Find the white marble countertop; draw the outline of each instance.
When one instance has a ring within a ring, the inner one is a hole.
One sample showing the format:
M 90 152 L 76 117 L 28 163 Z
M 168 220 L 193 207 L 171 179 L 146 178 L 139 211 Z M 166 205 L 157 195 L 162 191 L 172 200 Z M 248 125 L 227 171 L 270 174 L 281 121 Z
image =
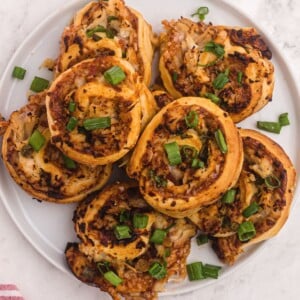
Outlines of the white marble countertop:
M 291 211 L 290 218 L 278 236 L 268 242 L 256 256 L 247 264 L 231 275 L 195 292 L 175 297 L 165 297 L 166 300 L 177 299 L 211 299 L 234 300 L 247 299 L 298 300 L 300 296 L 300 245 L 299 222 L 300 202 L 296 199 L 295 203 Z M 21 234 L 7 213 L 0 200 L 0 283 L 16 283 L 26 300 L 34 300 L 73 299 L 78 300 L 109 299 L 109 297 L 98 293 L 97 289 L 85 285 L 58 270 L 42 257 Z M 251 16 L 270 36 L 284 54 L 287 61 L 291 67 L 297 82 L 300 82 L 300 2 L 296 0 L 233 0 L 229 2 Z M 0 0 L 0 31 L 1 41 L 0 64 L 0 76 L 13 53 L 28 34 L 49 14 L 60 7 L 62 0 Z

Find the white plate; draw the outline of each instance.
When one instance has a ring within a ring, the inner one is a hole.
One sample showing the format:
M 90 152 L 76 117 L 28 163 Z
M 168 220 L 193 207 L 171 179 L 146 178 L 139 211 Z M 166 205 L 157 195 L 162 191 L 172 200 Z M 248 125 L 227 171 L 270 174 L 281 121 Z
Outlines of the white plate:
M 49 261 L 59 269 L 70 274 L 64 259 L 64 250 L 67 242 L 76 240 L 71 219 L 75 205 L 60 205 L 33 200 L 15 184 L 6 171 L 2 161 L 0 167 L 0 179 L 1 185 L 0 196 L 10 215 L 20 230 L 36 249 Z M 67 5 L 62 5 L 61 9 L 47 19 L 25 40 L 9 63 L 0 83 L 0 111 L 7 118 L 11 112 L 21 107 L 27 101 L 26 96 L 31 80 L 36 75 L 51 79 L 51 72 L 39 68 L 45 58 L 54 58 L 58 55 L 59 38 L 64 26 L 68 24 L 74 12 L 88 2 L 80 0 Z M 295 164 L 298 171 L 300 163 L 297 151 L 300 147 L 298 136 L 300 129 L 299 123 L 300 117 L 299 102 L 295 101 L 300 98 L 290 72 L 283 59 L 278 52 L 275 45 L 263 34 L 273 53 L 273 61 L 276 71 L 276 82 L 273 101 L 262 110 L 240 124 L 242 128 L 254 128 L 257 120 L 276 120 L 278 115 L 283 112 L 288 112 L 291 121 L 291 125 L 283 129 L 280 135 L 270 134 L 268 135 L 282 146 Z M 161 30 L 161 20 L 175 18 L 182 16 L 188 17 L 200 6 L 209 6 L 210 12 L 206 19 L 216 24 L 248 26 L 253 26 L 263 33 L 250 19 L 228 4 L 218 0 L 203 1 L 199 2 L 194 0 L 177 1 L 171 0 L 127 0 L 127 4 L 140 11 L 151 24 L 157 33 Z M 198 248 L 194 242 L 188 262 L 203 260 L 206 263 L 221 265 L 214 253 L 207 245 Z M 194 290 L 215 281 L 205 280 L 198 282 L 185 282 L 174 284 L 168 284 L 165 295 L 179 294 Z M 221 278 L 229 274 L 240 267 L 243 263 L 249 261 L 262 245 L 261 244 L 251 248 L 233 267 L 223 267 Z M 26 79 L 22 81 L 11 79 L 11 72 L 15 65 L 24 66 L 27 70 Z

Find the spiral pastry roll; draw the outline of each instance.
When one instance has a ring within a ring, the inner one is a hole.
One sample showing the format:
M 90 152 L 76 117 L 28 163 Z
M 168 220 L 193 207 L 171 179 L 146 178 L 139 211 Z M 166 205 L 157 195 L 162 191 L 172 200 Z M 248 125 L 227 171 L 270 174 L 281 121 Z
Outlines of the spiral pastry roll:
M 244 154 L 245 159 L 240 177 L 236 186 L 230 190 L 216 203 L 203 208 L 197 213 L 189 218 L 204 232 L 216 238 L 213 241 L 213 248 L 220 259 L 229 264 L 234 263 L 240 253 L 248 246 L 270 238 L 277 234 L 284 224 L 288 217 L 295 186 L 295 170 L 289 158 L 282 148 L 269 138 L 262 134 L 253 130 L 241 129 L 240 132 L 243 140 Z
M 144 131 L 135 148 L 127 168 L 128 176 L 138 179 L 141 192 L 148 203 L 157 210 L 173 217 L 184 217 L 193 214 L 203 206 L 214 202 L 225 192 L 236 183 L 242 166 L 243 155 L 241 139 L 235 126 L 228 114 L 222 110 L 208 99 L 193 97 L 186 97 L 174 101 L 164 107 L 150 122 Z
M 179 279 L 183 279 L 186 275 L 186 258 L 190 251 L 190 240 L 196 233 L 195 226 L 183 219 L 176 220 L 156 212 L 143 200 L 136 183 L 116 183 L 104 190 L 93 199 L 81 203 L 74 214 L 75 230 L 82 243 L 68 243 L 66 250 L 66 257 L 68 265 L 76 277 L 86 283 L 94 285 L 107 292 L 115 299 L 138 297 L 142 299 L 155 299 L 158 291 L 162 291 L 165 284 L 170 277 Z
M 98 56 L 109 56 L 114 55 L 120 58 L 123 57 L 131 63 L 142 78 L 146 85 L 150 85 L 151 75 L 151 65 L 153 54 L 153 47 L 152 45 L 153 35 L 151 27 L 144 19 L 141 14 L 126 6 L 122 0 L 110 0 L 108 1 L 92 1 L 79 11 L 75 15 L 71 24 L 65 28 L 61 38 L 61 45 L 60 54 L 56 63 L 56 74 L 61 73 L 80 61 Z
M 182 18 L 177 21 L 163 21 L 165 31 L 161 35 L 160 60 L 159 67 L 162 79 L 167 90 L 173 97 L 178 98 L 184 96 L 203 96 L 209 98 L 230 114 L 233 120 L 237 123 L 259 110 L 272 100 L 274 81 L 274 67 L 270 61 L 272 54 L 262 38 L 254 28 L 245 28 L 218 26 L 197 22 Z
M 48 120 L 53 144 L 71 158 L 85 164 L 105 165 L 116 161 L 122 157 L 135 145 L 141 129 L 141 121 L 140 94 L 144 90 L 139 82 L 137 74 L 128 62 L 114 57 L 98 57 L 98 58 L 86 60 L 74 66 L 63 73 L 53 82 L 49 89 L 46 100 Z
M 98 190 L 106 183 L 110 176 L 111 172 L 111 165 L 103 166 L 91 166 L 79 164 L 65 155 L 50 142 L 50 134 L 48 126 L 45 104 L 32 101 L 19 110 L 12 113 L 10 118 L 8 127 L 3 137 L 2 150 L 3 160 L 7 169 L 14 180 L 27 192 L 34 198 L 41 200 L 59 203 L 67 203 L 80 201 L 92 192 Z

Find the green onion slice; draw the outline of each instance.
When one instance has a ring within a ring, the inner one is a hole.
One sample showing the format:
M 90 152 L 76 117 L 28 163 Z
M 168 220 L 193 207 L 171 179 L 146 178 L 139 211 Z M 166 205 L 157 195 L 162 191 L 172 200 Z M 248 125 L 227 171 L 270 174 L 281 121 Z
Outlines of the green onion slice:
M 283 113 L 279 115 L 279 122 L 281 126 L 285 126 L 290 125 L 290 122 L 288 117 L 288 113 Z
M 228 74 L 226 74 L 227 71 L 228 69 L 224 72 L 226 73 L 220 73 L 218 75 L 213 81 L 212 83 L 214 88 L 220 90 L 218 89 L 222 89 L 226 84 L 227 83 L 229 82 Z
M 140 214 L 134 214 L 133 219 L 133 224 L 134 228 L 138 229 L 142 229 L 147 227 L 148 223 L 149 217 L 148 215 Z
M 262 130 L 270 132 L 279 134 L 281 130 L 281 124 L 278 122 L 259 121 L 257 121 L 257 122 L 257 128 L 261 129 Z
M 267 187 L 273 189 L 277 188 L 281 186 L 281 181 L 277 177 L 273 175 L 271 175 L 267 176 L 264 180 L 264 181 Z
M 121 212 L 119 216 L 119 222 L 122 223 L 123 223 L 129 220 L 130 216 L 130 212 L 128 210 L 125 210 L 121 211 Z
M 108 117 L 103 117 L 93 118 L 87 119 L 83 121 L 83 127 L 88 131 L 99 129 L 103 129 L 108 128 L 111 126 L 111 119 L 108 115 Z
M 221 99 L 216 95 L 212 93 L 206 93 L 204 96 L 212 101 L 213 103 L 218 104 L 219 104 Z
M 49 84 L 49 80 L 36 76 L 35 76 L 31 84 L 30 89 L 31 91 L 36 92 L 40 92 L 48 88 Z
M 106 280 L 112 284 L 112 285 L 117 286 L 123 282 L 123 281 L 117 274 L 112 271 L 107 271 L 109 272 L 104 273 L 104 275 L 103 275 Z
M 164 148 L 167 154 L 168 159 L 171 166 L 180 164 L 182 161 L 179 147 L 177 143 L 175 142 L 171 142 L 173 143 L 164 144 Z
M 204 234 L 199 234 L 196 238 L 196 242 L 198 246 L 208 243 L 208 235 Z
M 237 75 L 237 81 L 240 86 L 242 85 L 243 72 L 239 71 Z
M 223 195 L 222 200 L 221 198 L 222 203 L 230 204 L 234 202 L 237 190 L 235 189 L 231 189 L 229 190 Z
M 219 273 L 222 268 L 222 267 L 214 265 L 208 264 L 206 264 L 202 266 L 203 275 L 207 278 L 212 278 L 217 279 L 219 275 Z
M 160 188 L 161 187 L 166 187 L 167 185 L 167 180 L 162 176 L 156 175 L 155 171 L 154 170 L 150 170 L 149 174 L 152 181 L 155 183 L 156 187 Z
M 129 227 L 130 226 L 124 225 L 117 225 L 115 228 L 114 232 L 117 239 L 120 240 L 124 239 L 131 238 L 131 231 Z
M 118 20 L 118 17 L 114 16 L 108 16 L 107 19 L 108 24 L 109 23 L 114 20 Z
M 98 261 L 96 265 L 98 270 L 103 276 L 106 272 L 110 271 L 110 263 L 107 261 L 100 261 L 99 263 Z
M 77 118 L 73 117 L 71 117 L 68 122 L 66 126 L 66 129 L 69 131 L 73 131 L 76 127 L 78 122 Z
M 43 147 L 46 141 L 46 139 L 38 129 L 36 129 L 32 134 L 29 139 L 29 143 L 33 149 L 37 152 Z
M 220 44 L 218 44 L 212 41 L 211 41 L 207 43 L 206 43 L 204 47 L 204 51 L 206 52 L 210 52 L 217 56 L 218 58 L 222 58 L 223 57 L 225 53 L 224 46 Z
M 72 159 L 65 155 L 63 155 L 64 164 L 66 168 L 71 170 L 76 169 L 76 165 L 75 161 L 72 160 Z
M 251 239 L 256 235 L 256 231 L 254 226 L 252 222 L 250 221 L 246 221 L 239 225 L 238 229 L 237 231 L 239 240 L 243 242 L 247 241 Z
M 205 277 L 203 273 L 203 266 L 202 262 L 196 262 L 189 264 L 186 266 L 187 268 L 188 277 L 190 281 L 193 281 L 205 279 Z
M 126 75 L 122 69 L 118 66 L 114 66 L 104 72 L 104 77 L 107 82 L 113 85 L 116 85 L 120 83 L 124 80 L 125 80 L 126 76 Z
M 197 158 L 194 158 L 192 161 L 191 166 L 192 168 L 199 169 L 204 168 L 205 165 L 204 162 Z
M 248 218 L 249 217 L 254 214 L 257 213 L 260 207 L 257 203 L 258 202 L 252 202 L 248 207 L 244 209 L 242 213 L 244 217 Z
M 12 77 L 22 80 L 24 79 L 26 73 L 26 69 L 23 68 L 18 66 L 15 66 L 12 73 Z
M 209 11 L 208 7 L 200 7 L 200 9 L 199 7 L 195 13 L 191 15 L 192 17 L 197 15 L 202 22 L 205 18 L 205 17 L 209 12 Z
M 152 243 L 160 245 L 163 244 L 164 240 L 165 239 L 167 235 L 167 231 L 162 229 L 155 229 L 155 230 L 150 238 L 150 242 L 152 242 Z
M 86 33 L 87 37 L 91 37 L 89 38 L 93 37 L 96 32 L 105 32 L 106 34 L 106 28 L 104 26 L 100 25 L 99 25 L 95 27 L 87 30 Z
M 74 112 L 76 109 L 76 103 L 74 101 L 70 101 L 72 102 L 69 102 L 68 108 L 69 112 Z
M 158 262 L 154 262 L 150 267 L 148 271 L 151 276 L 156 279 L 161 279 L 165 277 L 167 273 L 166 267 L 162 264 Z
M 221 130 L 219 128 L 215 133 L 215 138 L 219 148 L 223 154 L 227 153 L 228 149 L 224 136 Z
M 195 111 L 190 111 L 185 117 L 185 122 L 188 128 L 193 128 L 197 127 L 199 119 L 198 113 Z
M 181 147 L 181 151 L 183 155 L 186 160 L 190 161 L 194 158 L 197 157 L 198 153 L 197 149 L 194 147 L 188 145 L 184 145 Z

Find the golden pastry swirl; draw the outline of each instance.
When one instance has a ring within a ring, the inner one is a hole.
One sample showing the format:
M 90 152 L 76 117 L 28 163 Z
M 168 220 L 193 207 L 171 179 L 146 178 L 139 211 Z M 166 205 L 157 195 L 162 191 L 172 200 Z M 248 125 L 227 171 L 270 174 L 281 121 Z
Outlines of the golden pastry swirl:
M 54 81 L 49 89 L 46 100 L 48 120 L 53 143 L 67 155 L 71 158 L 82 163 L 102 165 L 114 162 L 122 157 L 135 145 L 141 129 L 141 120 L 140 95 L 144 90 L 143 85 L 139 83 L 138 76 L 132 67 L 127 61 L 113 57 L 98 57 L 98 58 L 86 60 L 74 66 L 63 73 Z M 116 84 L 111 84 L 104 76 L 106 71 L 116 68 L 124 74 L 124 80 Z M 94 129 L 87 128 L 86 124 L 87 120 L 98 119 L 106 121 L 106 125 L 100 126 Z M 75 107 L 73 113 L 68 109 L 71 101 Z M 69 128 L 68 123 L 75 119 L 75 126 Z
M 151 27 L 144 19 L 141 14 L 125 6 L 124 2 L 119 0 L 112 0 L 108 1 L 93 1 L 77 12 L 71 24 L 65 28 L 61 38 L 61 45 L 60 54 L 56 63 L 56 74 L 62 73 L 73 65 L 87 58 L 93 58 L 97 56 L 116 56 L 128 60 L 142 77 L 145 84 L 149 86 L 151 78 L 151 65 L 153 54 L 153 47 L 152 45 L 153 35 Z
M 204 205 L 214 202 L 226 191 L 236 183 L 241 169 L 243 157 L 241 139 L 237 130 L 229 115 L 206 98 L 186 97 L 174 101 L 167 105 L 153 118 L 144 131 L 135 148 L 127 168 L 128 176 L 138 179 L 141 192 L 148 203 L 159 211 L 174 217 L 184 217 L 196 212 Z M 173 164 L 166 149 L 171 143 L 177 150 L 177 156 L 182 160 L 177 164 Z M 227 149 L 224 153 L 218 144 L 216 137 L 217 133 L 223 136 Z
M 232 118 L 236 123 L 256 112 L 272 100 L 274 81 L 274 68 L 270 60 L 272 55 L 262 38 L 254 28 L 245 28 L 217 26 L 200 22 L 196 23 L 184 18 L 177 21 L 163 21 L 165 31 L 161 35 L 161 51 L 159 67 L 162 79 L 166 88 L 171 95 L 176 98 L 184 96 L 208 96 L 213 97 L 220 107 L 229 113 Z
M 109 293 L 113 299 L 119 299 L 121 295 L 127 299 L 134 296 L 144 299 L 155 299 L 158 291 L 162 291 L 165 284 L 170 277 L 184 278 L 186 274 L 186 259 L 190 250 L 190 240 L 195 234 L 195 226 L 183 219 L 175 220 L 154 211 L 143 199 L 136 183 L 130 182 L 128 183 L 119 183 L 109 186 L 94 198 L 81 203 L 75 211 L 73 220 L 75 224 L 75 230 L 82 243 L 68 243 L 66 250 L 66 258 L 70 268 L 77 278 L 84 282 L 94 285 Z M 166 269 L 165 275 L 160 278 L 154 278 L 148 271 L 153 263 L 162 263 Z M 108 269 L 116 274 L 123 281 L 119 285 L 114 286 L 104 278 L 102 270 L 107 271 Z M 130 227 L 131 236 L 121 240 L 116 237 L 115 230 L 118 225 Z M 166 236 L 161 244 L 155 244 L 150 239 L 156 229 L 166 230 Z M 148 216 L 148 220 L 144 228 L 135 228 L 133 219 L 136 214 Z
M 46 109 L 44 103 L 34 103 L 34 101 L 17 111 L 13 112 L 9 120 L 9 125 L 3 138 L 2 149 L 3 161 L 13 179 L 27 192 L 34 198 L 41 200 L 59 203 L 67 203 L 80 201 L 92 192 L 98 190 L 106 183 L 110 176 L 111 172 L 111 165 L 103 166 L 93 166 L 83 165 L 75 162 L 71 162 L 60 150 L 50 143 L 50 134 L 46 114 Z M 41 149 L 37 152 L 30 146 L 29 141 L 32 135 L 37 129 L 45 140 Z
M 221 199 L 216 203 L 202 209 L 190 218 L 199 228 L 203 232 L 216 237 L 213 241 L 213 247 L 220 259 L 229 264 L 234 263 L 238 256 L 246 246 L 265 240 L 272 237 L 277 234 L 284 224 L 288 217 L 295 186 L 295 170 L 292 163 L 282 148 L 268 137 L 254 130 L 239 129 L 243 140 L 244 156 L 245 157 L 243 167 L 238 183 L 235 187 L 236 193 L 233 203 L 225 203 L 224 199 Z M 256 234 L 249 240 L 241 240 L 238 233 L 240 225 L 245 222 L 251 222 L 255 228 Z M 249 214 L 249 207 L 252 207 L 252 212 Z

